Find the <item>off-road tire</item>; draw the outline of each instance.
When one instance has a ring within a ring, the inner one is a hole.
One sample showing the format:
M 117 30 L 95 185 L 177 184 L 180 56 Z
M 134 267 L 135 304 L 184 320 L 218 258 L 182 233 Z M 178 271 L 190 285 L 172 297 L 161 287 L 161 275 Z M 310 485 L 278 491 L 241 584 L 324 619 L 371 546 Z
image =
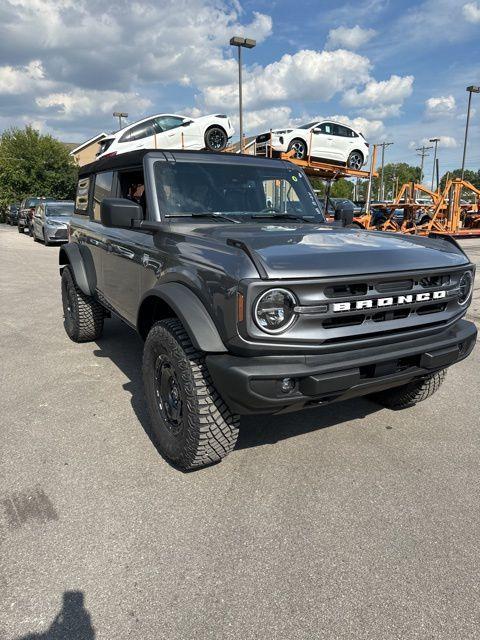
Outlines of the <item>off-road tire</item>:
M 175 318 L 169 318 L 155 323 L 148 334 L 144 347 L 143 364 L 143 376 L 145 393 L 151 422 L 151 436 L 162 455 L 183 470 L 190 470 L 221 461 L 235 447 L 239 428 L 239 416 L 232 413 L 223 401 L 213 384 L 205 362 L 204 354 L 195 348 L 179 320 Z M 158 362 L 166 363 L 175 376 L 181 404 L 178 432 L 174 434 L 160 406 L 162 400 L 158 376 Z
M 101 335 L 103 330 L 104 316 L 104 309 L 95 299 L 90 296 L 85 295 L 77 285 L 72 274 L 70 266 L 65 266 L 62 272 L 62 299 L 64 314 L 64 324 L 65 330 L 70 339 L 75 342 L 88 342 L 98 339 Z
M 305 160 L 307 159 L 308 151 L 307 145 L 304 140 L 298 139 L 293 139 L 289 144 L 287 150 L 288 152 L 295 148 L 294 158 Z
M 444 380 L 446 375 L 446 369 L 428 375 L 421 379 L 413 381 L 405 385 L 371 395 L 371 399 L 388 408 L 399 410 L 411 407 L 433 395 L 440 387 Z
M 228 141 L 228 137 L 226 131 L 222 127 L 218 126 L 211 126 L 205 133 L 204 142 L 205 140 L 205 148 L 210 151 L 218 152 L 223 151 L 227 147 Z

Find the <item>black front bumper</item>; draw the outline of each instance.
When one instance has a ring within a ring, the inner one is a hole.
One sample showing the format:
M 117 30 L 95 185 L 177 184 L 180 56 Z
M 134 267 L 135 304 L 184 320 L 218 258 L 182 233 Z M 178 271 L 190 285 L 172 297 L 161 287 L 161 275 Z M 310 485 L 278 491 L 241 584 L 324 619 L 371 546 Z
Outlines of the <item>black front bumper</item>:
M 443 369 L 467 357 L 472 350 L 476 340 L 477 330 L 474 324 L 461 319 L 453 326 L 431 336 L 374 347 L 319 355 L 285 355 L 250 357 L 240 357 L 227 354 L 208 355 L 206 359 L 208 368 L 217 389 L 232 411 L 241 414 L 278 413 L 369 394 L 404 384 L 438 370 Z M 294 379 L 294 388 L 286 394 L 281 388 L 281 381 L 286 378 Z

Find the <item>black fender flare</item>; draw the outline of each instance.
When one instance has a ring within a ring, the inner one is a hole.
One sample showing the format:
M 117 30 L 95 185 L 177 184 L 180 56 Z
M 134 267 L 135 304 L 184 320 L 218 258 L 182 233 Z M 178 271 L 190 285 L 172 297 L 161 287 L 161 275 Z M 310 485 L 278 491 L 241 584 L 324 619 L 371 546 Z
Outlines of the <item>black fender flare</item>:
M 95 291 L 95 287 L 89 278 L 85 262 L 80 251 L 78 244 L 74 243 L 66 243 L 60 248 L 59 257 L 59 262 L 61 269 L 68 264 L 72 268 L 75 281 L 78 286 L 85 295 L 92 296 Z
M 204 305 L 197 295 L 185 285 L 174 282 L 159 284 L 144 293 L 140 304 L 137 320 L 137 329 L 140 330 L 140 318 L 143 303 L 149 298 L 156 297 L 166 303 L 176 314 L 189 336 L 195 348 L 207 353 L 226 353 L 227 351 L 214 322 Z

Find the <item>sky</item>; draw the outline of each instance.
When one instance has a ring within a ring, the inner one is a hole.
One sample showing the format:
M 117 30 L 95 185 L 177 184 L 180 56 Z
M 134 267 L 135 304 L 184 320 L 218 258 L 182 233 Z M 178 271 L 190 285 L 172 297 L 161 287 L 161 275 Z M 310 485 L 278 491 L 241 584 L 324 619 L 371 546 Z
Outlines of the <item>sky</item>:
M 244 126 L 248 135 L 322 118 L 335 118 L 358 128 L 371 143 L 386 141 L 395 143 L 386 150 L 386 161 L 419 164 L 416 148 L 439 136 L 440 173 L 461 166 L 468 85 L 480 85 L 480 0 L 262 0 L 75 0 L 0 0 L 0 130 L 30 124 L 67 142 L 82 142 L 101 131 L 110 132 L 116 128 L 112 111 L 127 111 L 131 122 L 151 114 L 166 112 L 197 116 L 210 113 L 227 113 L 238 130 L 237 53 L 227 43 L 235 35 L 257 39 L 257 47 L 244 51 Z M 480 94 L 474 95 L 466 167 L 480 168 Z M 425 174 L 432 173 L 432 154 L 425 160 Z

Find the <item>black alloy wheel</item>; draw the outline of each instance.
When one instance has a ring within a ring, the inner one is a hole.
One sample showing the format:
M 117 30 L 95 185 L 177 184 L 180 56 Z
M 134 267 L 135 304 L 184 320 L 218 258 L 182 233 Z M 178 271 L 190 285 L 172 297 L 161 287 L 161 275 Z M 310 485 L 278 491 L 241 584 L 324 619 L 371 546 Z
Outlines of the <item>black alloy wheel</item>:
M 205 144 L 207 149 L 211 151 L 223 151 L 226 147 L 228 142 L 228 138 L 226 132 L 220 127 L 212 127 L 208 129 L 205 135 Z

